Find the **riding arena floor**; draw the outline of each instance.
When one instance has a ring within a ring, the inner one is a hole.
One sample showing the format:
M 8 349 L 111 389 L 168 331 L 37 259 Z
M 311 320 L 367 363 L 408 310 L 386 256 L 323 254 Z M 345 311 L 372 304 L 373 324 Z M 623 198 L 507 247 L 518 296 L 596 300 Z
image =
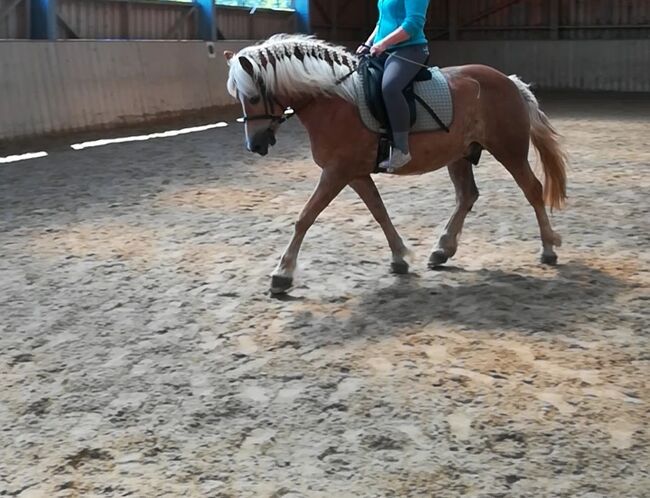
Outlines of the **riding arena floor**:
M 539 264 L 540 241 L 533 211 L 505 169 L 487 154 L 475 172 L 481 195 L 466 223 L 458 253 L 444 272 L 427 270 L 427 258 L 454 207 L 454 190 L 445 170 L 415 178 L 375 177 L 394 222 L 413 252 L 410 276 L 396 276 L 389 273 L 390 254 L 382 232 L 350 189 L 326 210 L 305 239 L 294 289 L 281 300 L 268 296 L 269 276 L 288 240 L 299 211 L 315 185 L 319 171 L 312 161 L 306 134 L 297 122 L 287 123 L 269 157 L 259 158 L 244 151 L 242 125 L 231 121 L 230 126 L 194 134 L 75 151 L 61 146 L 44 159 L 0 165 L 0 496 L 35 497 L 562 497 L 650 497 L 650 388 L 650 101 L 645 97 L 542 95 L 542 103 L 563 135 L 571 158 L 568 207 L 552 214 L 552 223 L 564 240 L 556 268 Z

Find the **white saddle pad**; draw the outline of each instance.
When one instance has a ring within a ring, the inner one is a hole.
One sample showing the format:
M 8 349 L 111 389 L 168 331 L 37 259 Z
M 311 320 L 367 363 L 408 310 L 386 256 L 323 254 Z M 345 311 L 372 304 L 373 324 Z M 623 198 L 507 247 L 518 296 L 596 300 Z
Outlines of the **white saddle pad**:
M 438 67 L 433 67 L 428 70 L 432 73 L 432 80 L 414 83 L 416 93 L 432 108 L 444 124 L 449 127 L 453 120 L 453 104 L 448 82 Z M 362 121 L 367 128 L 376 133 L 384 133 L 385 131 L 374 117 L 367 106 L 364 89 L 364 82 L 360 81 L 356 88 L 356 101 Z M 441 130 L 439 125 L 422 105 L 416 101 L 416 121 L 410 132 L 423 132 Z

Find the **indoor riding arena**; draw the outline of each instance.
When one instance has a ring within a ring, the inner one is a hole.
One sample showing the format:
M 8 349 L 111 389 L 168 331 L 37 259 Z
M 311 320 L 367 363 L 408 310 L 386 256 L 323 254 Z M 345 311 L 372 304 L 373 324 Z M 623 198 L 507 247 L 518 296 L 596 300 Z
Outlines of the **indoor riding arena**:
M 511 174 L 483 142 L 480 162 L 457 157 L 474 175 L 480 196 L 468 204 L 444 167 L 425 175 L 369 173 L 397 231 L 410 252 L 396 263 L 383 229 L 349 182 L 311 226 L 308 217 L 324 158 L 349 149 L 349 165 L 340 159 L 339 171 L 376 162 L 378 136 L 362 127 L 355 104 L 318 93 L 319 106 L 337 102 L 355 119 L 344 125 L 339 111 L 311 113 L 312 129 L 304 127 L 311 99 L 298 106 L 260 91 L 264 105 L 235 88 L 245 107 L 227 91 L 228 71 L 251 64 L 239 51 L 279 33 L 310 34 L 351 51 L 302 52 L 298 49 L 263 59 L 266 65 L 309 60 L 352 69 L 347 89 L 359 82 L 354 52 L 375 28 L 378 14 L 376 0 L 0 0 L 0 496 L 23 498 L 101 497 L 320 498 L 341 497 L 650 498 L 650 2 L 643 0 L 430 0 L 426 22 L 431 66 L 483 64 L 529 83 L 567 155 L 565 204 L 546 211 L 555 233 L 556 264 L 545 264 L 536 212 Z M 505 89 L 486 118 L 485 134 L 513 130 L 510 108 L 537 109 L 524 90 L 499 74 Z M 450 218 L 467 215 L 456 253 L 435 262 L 435 250 Z M 256 128 L 278 143 L 264 156 L 247 151 Z M 308 228 L 295 268 L 287 277 L 285 247 Z M 412 143 L 448 141 L 443 130 L 411 135 Z M 528 159 L 542 184 L 547 171 L 531 145 Z M 495 89 L 478 80 L 476 100 L 489 100 Z M 323 148 L 320 134 L 338 133 L 339 141 Z M 429 144 L 430 160 L 441 159 L 446 152 Z M 457 124 L 464 111 L 459 98 L 453 101 Z M 524 137 L 536 129 L 525 113 Z M 288 69 L 267 84 L 294 76 Z M 285 36 L 309 47 L 317 41 Z

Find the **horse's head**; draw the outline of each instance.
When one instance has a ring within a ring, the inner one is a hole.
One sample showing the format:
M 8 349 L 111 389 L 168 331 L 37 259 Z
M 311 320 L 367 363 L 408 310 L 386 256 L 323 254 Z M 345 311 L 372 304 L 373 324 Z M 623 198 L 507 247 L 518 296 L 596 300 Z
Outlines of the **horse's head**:
M 266 155 L 270 146 L 276 143 L 275 135 L 280 125 L 286 120 L 284 110 L 287 105 L 305 107 L 305 103 L 319 96 L 339 97 L 354 103 L 356 92 L 354 71 L 358 66 L 358 59 L 344 49 L 304 35 L 290 35 L 280 34 L 272 37 L 260 44 L 245 48 L 236 54 L 230 51 L 223 52 L 230 67 L 228 81 L 228 92 L 242 103 L 246 128 L 246 144 L 250 151 Z
M 286 120 L 283 106 L 279 104 L 275 96 L 270 91 L 262 78 L 259 64 L 250 57 L 237 55 L 230 51 L 225 51 L 224 55 L 230 67 L 228 83 L 228 89 L 232 96 L 238 99 L 242 105 L 245 125 L 246 145 L 249 151 L 265 156 L 268 152 L 269 148 L 277 143 L 275 135 L 280 125 Z

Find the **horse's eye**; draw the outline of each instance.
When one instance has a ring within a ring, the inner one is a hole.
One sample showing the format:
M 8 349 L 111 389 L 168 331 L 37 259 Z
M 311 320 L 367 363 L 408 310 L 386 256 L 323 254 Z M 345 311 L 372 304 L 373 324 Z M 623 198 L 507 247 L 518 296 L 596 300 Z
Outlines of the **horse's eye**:
M 251 99 L 250 97 L 249 102 L 254 105 L 259 103 L 261 99 L 259 98 L 261 97 L 257 96 L 252 98 Z

